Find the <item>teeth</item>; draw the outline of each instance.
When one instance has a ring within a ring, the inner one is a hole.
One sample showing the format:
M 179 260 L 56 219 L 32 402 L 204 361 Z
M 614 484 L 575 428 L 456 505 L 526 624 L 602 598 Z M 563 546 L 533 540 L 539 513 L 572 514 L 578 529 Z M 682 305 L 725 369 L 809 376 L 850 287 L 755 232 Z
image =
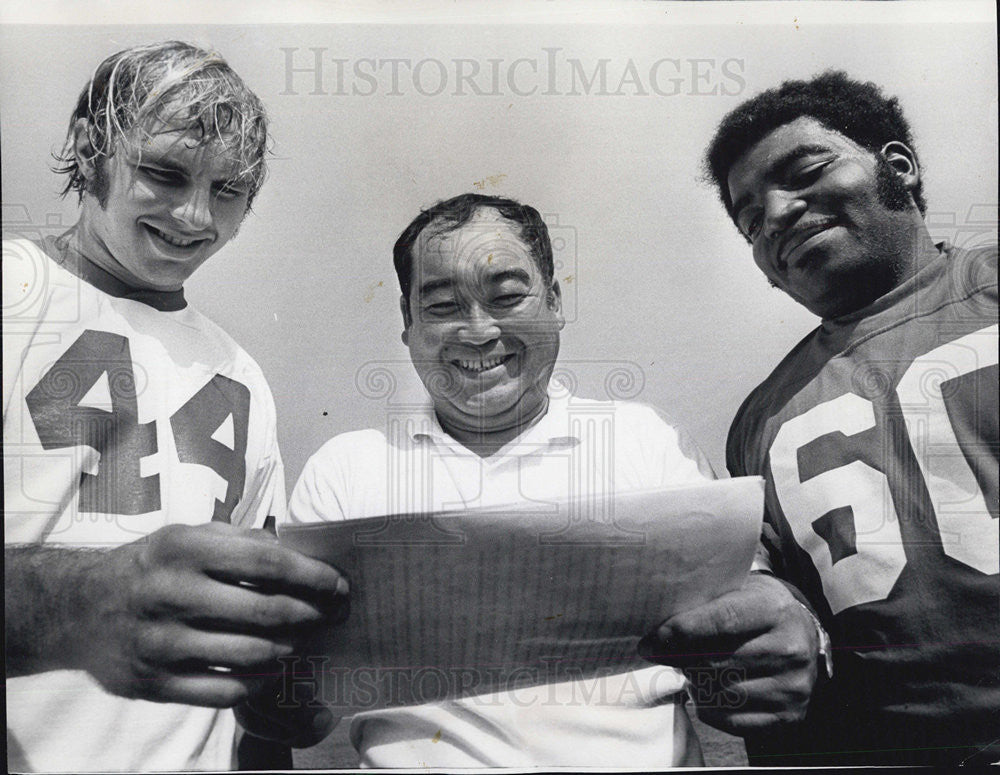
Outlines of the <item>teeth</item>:
M 188 247 L 199 240 L 194 239 L 186 240 L 174 237 L 163 232 L 157 229 L 154 229 L 155 233 L 162 239 L 170 244 L 180 247 Z
M 470 360 L 460 359 L 458 362 L 463 369 L 469 370 L 475 372 L 481 372 L 495 367 L 504 361 L 503 356 L 484 360 Z

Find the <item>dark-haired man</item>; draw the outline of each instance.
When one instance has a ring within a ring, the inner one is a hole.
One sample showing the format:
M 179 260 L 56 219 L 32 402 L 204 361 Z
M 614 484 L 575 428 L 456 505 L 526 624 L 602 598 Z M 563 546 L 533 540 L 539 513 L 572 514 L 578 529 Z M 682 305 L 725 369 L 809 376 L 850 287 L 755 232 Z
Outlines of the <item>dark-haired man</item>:
M 800 343 L 743 404 L 730 432 L 726 459 L 732 475 L 761 474 L 767 478 L 765 539 L 775 577 L 757 572 L 742 591 L 667 621 L 647 644 L 649 653 L 727 653 L 702 665 L 742 669 L 740 706 L 701 708 L 704 720 L 748 737 L 748 748 L 756 763 L 951 763 L 1000 757 L 990 745 L 1000 734 L 1000 583 L 998 579 L 997 248 L 965 251 L 933 243 L 924 222 L 920 171 L 907 124 L 896 100 L 841 73 L 826 73 L 812 80 L 788 82 L 749 101 L 724 118 L 706 158 L 729 216 L 752 246 L 754 260 L 771 282 L 823 319 L 820 326 Z M 832 678 L 828 673 L 824 627 L 832 638 Z
M 229 708 L 253 695 L 278 656 L 289 653 L 296 635 L 337 611 L 347 584 L 333 568 L 282 547 L 259 526 L 284 512 L 284 488 L 272 397 L 257 363 L 220 329 L 185 303 L 183 285 L 195 270 L 233 238 L 264 178 L 268 127 L 261 102 L 221 57 L 185 43 L 167 42 L 129 48 L 104 60 L 80 95 L 60 161 L 81 203 L 79 222 L 57 239 L 4 241 L 3 385 L 7 767 L 17 771 L 225 770 L 235 764 L 236 720 Z M 294 743 L 324 734 L 332 718 L 291 713 L 294 730 L 263 723 L 254 726 Z
M 403 342 L 430 397 L 430 404 L 408 411 L 395 407 L 385 428 L 346 433 L 332 439 L 308 461 L 289 502 L 290 519 L 303 523 L 529 502 L 544 503 L 575 496 L 589 502 L 624 491 L 702 482 L 712 473 L 693 443 L 647 406 L 621 401 L 594 401 L 572 396 L 553 376 L 564 320 L 548 230 L 537 210 L 508 199 L 467 194 L 439 203 L 419 215 L 398 238 L 393 255 L 402 293 Z M 355 716 L 350 735 L 365 767 L 613 767 L 623 765 L 651 769 L 701 762 L 701 753 L 683 707 L 684 676 L 676 669 L 654 667 L 579 681 L 563 678 L 548 684 L 430 704 L 367 712 Z

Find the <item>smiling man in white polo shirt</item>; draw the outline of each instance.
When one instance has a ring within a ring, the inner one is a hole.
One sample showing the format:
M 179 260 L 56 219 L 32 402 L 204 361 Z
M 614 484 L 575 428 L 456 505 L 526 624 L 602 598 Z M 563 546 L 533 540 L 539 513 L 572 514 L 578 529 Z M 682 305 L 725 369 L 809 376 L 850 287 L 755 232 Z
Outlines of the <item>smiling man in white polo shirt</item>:
M 612 492 L 697 483 L 713 477 L 710 468 L 689 438 L 642 404 L 579 399 L 551 379 L 565 322 L 547 227 L 536 210 L 508 199 L 467 194 L 440 203 L 418 215 L 397 241 L 393 254 L 402 292 L 403 341 L 431 400 L 428 406 L 376 429 L 342 434 L 329 441 L 308 462 L 290 500 L 290 519 L 296 522 L 332 521 L 390 514 L 492 506 L 520 501 L 607 495 Z M 551 766 L 621 766 L 657 768 L 702 762 L 700 749 L 682 705 L 684 682 L 681 672 L 659 666 L 577 683 L 573 681 L 431 704 L 362 713 L 354 718 L 350 737 L 365 767 Z

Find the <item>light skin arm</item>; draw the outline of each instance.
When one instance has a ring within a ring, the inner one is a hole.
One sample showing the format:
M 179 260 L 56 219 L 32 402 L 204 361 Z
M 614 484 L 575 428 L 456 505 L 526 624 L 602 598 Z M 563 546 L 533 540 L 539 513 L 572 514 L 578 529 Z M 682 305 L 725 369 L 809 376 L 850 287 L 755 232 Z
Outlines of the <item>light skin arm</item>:
M 196 526 L 171 525 L 136 542 L 111 549 L 91 550 L 30 545 L 5 547 L 5 598 L 8 678 L 57 669 L 87 670 L 107 691 L 124 697 L 214 707 L 234 706 L 261 690 L 263 672 L 280 656 L 292 653 L 297 639 L 312 627 L 340 616 L 346 603 L 347 581 L 332 567 L 282 546 L 265 534 L 216 523 Z
M 81 659 L 75 652 L 80 646 L 78 632 L 79 622 L 75 614 L 81 610 L 83 601 L 100 587 L 89 582 L 108 556 L 106 550 L 66 549 L 34 545 L 5 546 L 5 602 L 6 676 L 11 678 L 58 669 L 75 668 Z

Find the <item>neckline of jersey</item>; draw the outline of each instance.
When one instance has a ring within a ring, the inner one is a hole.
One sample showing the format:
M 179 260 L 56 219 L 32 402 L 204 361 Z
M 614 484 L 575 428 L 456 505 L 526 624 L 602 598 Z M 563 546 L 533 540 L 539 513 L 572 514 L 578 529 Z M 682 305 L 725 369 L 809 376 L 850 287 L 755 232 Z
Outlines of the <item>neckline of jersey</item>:
M 170 312 L 183 310 L 187 305 L 183 289 L 175 291 L 160 291 L 135 288 L 123 282 L 88 259 L 71 245 L 69 240 L 49 236 L 40 242 L 35 241 L 36 245 L 62 267 L 90 285 L 112 296 L 142 303 L 159 311 Z
M 840 317 L 822 320 L 820 328 L 826 335 L 834 335 L 841 331 L 852 330 L 865 321 L 874 321 L 881 313 L 894 307 L 900 300 L 905 299 L 929 284 L 930 280 L 942 271 L 945 262 L 949 261 L 954 250 L 948 241 L 932 243 L 921 250 L 921 257 L 926 261 L 917 271 L 903 282 L 872 302 L 868 306 Z

